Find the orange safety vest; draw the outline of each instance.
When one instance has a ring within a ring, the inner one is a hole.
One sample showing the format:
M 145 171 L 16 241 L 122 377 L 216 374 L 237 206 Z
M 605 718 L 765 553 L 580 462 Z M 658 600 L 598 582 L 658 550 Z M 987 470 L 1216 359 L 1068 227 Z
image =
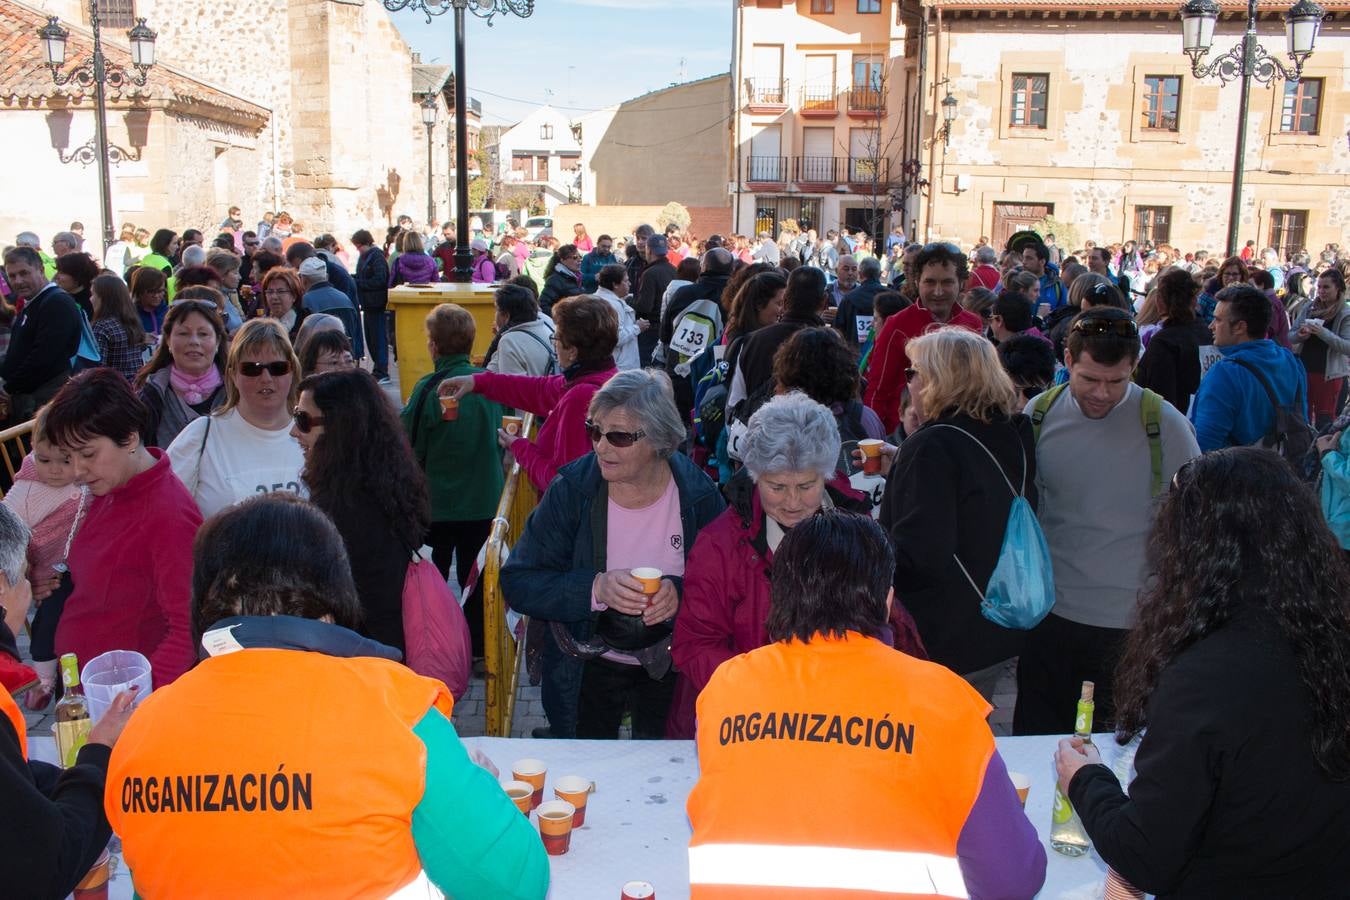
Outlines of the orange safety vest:
M 206 659 L 175 682 L 150 694 L 132 717 L 111 754 L 104 805 L 141 897 L 387 897 L 422 877 L 422 867 L 412 838 L 411 817 L 424 792 L 426 749 L 411 729 L 433 706 L 450 718 L 453 701 L 445 686 L 386 659 L 334 657 L 315 652 L 274 649 L 246 649 Z
M 701 775 L 686 804 L 693 831 L 689 851 L 692 898 L 758 898 L 967 897 L 956 852 L 958 837 L 975 802 L 996 746 L 985 718 L 990 708 L 972 688 L 945 668 L 904 655 L 878 641 L 850 632 L 845 638 L 773 643 L 723 663 L 697 700 L 697 745 Z
M 0 709 L 9 719 L 17 734 L 21 753 L 27 760 L 26 727 L 26 722 L 22 713 L 14 699 L 7 690 L 0 690 Z

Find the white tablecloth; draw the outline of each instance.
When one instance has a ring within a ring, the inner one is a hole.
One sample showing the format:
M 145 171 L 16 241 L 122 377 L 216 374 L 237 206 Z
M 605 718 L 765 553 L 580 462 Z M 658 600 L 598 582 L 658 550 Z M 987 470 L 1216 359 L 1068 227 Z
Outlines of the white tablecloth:
M 542 759 L 549 765 L 545 796 L 552 800 L 554 779 L 571 773 L 595 780 L 597 790 L 588 801 L 586 824 L 574 834 L 568 855 L 550 858 L 553 882 L 548 896 L 557 900 L 617 899 L 624 881 L 639 879 L 652 882 L 661 900 L 673 900 L 688 896 L 687 844 L 691 832 L 685 814 L 685 801 L 698 776 L 693 742 L 653 741 L 558 741 L 467 737 L 464 742 L 483 751 L 499 769 L 504 780 L 509 779 L 512 762 L 527 757 Z M 996 741 L 1009 771 L 1020 771 L 1032 778 L 1026 811 L 1046 845 L 1049 866 L 1041 900 L 1094 900 L 1101 897 L 1106 867 L 1094 851 L 1074 860 L 1048 848 L 1048 835 L 1054 782 L 1053 757 L 1056 737 L 1003 737 Z M 131 900 L 130 879 L 120 864 L 110 884 L 110 900 Z M 53 738 L 29 737 L 30 757 L 53 762 L 56 757 Z M 1106 735 L 1096 739 L 1108 765 L 1112 762 L 1116 744 Z

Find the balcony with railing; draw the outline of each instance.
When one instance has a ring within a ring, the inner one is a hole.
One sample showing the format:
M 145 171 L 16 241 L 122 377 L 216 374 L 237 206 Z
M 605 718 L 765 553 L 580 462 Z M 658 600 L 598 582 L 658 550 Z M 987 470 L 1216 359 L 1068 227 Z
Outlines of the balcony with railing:
M 746 107 L 751 112 L 779 112 L 787 107 L 788 89 L 787 81 L 780 77 L 753 77 L 745 79 L 747 92 Z
M 830 118 L 837 115 L 839 106 L 837 92 L 832 84 L 806 86 L 800 89 L 798 112 L 801 116 L 811 118 Z
M 853 117 L 879 117 L 883 114 L 885 105 L 883 92 L 878 87 L 854 86 L 848 92 L 848 114 Z
M 889 183 L 889 160 L 885 158 L 867 157 L 850 157 L 846 160 L 847 166 L 846 181 L 855 188 L 878 185 L 883 186 Z
M 746 159 L 746 182 L 753 184 L 772 184 L 785 185 L 788 180 L 788 158 L 780 156 L 751 156 Z
M 793 158 L 792 178 L 807 191 L 813 186 L 820 186 L 826 189 L 842 182 L 846 159 L 833 156 L 798 156 Z

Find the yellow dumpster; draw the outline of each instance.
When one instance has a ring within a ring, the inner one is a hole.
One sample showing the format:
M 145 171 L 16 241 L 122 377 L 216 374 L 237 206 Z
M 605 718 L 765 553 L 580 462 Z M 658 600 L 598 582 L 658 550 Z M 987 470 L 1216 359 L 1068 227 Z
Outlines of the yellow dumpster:
M 476 322 L 476 335 L 471 356 L 475 363 L 480 364 L 492 340 L 495 309 L 493 297 L 495 285 L 437 283 L 423 286 L 401 285 L 389 291 L 389 309 L 395 312 L 395 339 L 400 397 L 406 403 L 416 382 L 434 369 L 427 343 L 425 320 L 430 311 L 441 303 L 454 303 L 468 310 Z

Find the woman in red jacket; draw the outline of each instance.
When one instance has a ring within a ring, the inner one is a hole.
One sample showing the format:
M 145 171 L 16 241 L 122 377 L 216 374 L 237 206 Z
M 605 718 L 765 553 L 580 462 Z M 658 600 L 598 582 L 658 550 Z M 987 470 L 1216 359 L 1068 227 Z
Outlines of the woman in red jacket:
M 534 440 L 499 429 L 498 442 L 509 450 L 542 495 L 561 466 L 590 452 L 593 448 L 586 430 L 586 414 L 592 397 L 617 371 L 612 353 L 617 345 L 618 319 L 608 302 L 587 294 L 557 302 L 551 312 L 557 330 L 552 337 L 563 374 L 550 376 L 507 375 L 488 372 L 444 379 L 438 389 L 439 396 L 459 399 L 475 391 L 500 404 L 548 417 Z
M 168 684 L 189 669 L 195 660 L 188 615 L 192 566 L 192 541 L 203 519 L 194 500 L 173 472 L 164 450 L 142 446 L 140 436 L 148 412 L 125 379 L 112 369 L 98 368 L 77 375 L 58 392 L 47 414 L 46 434 L 51 442 L 71 455 L 77 477 L 95 496 L 66 558 L 74 588 L 64 607 L 56 635 L 56 654 L 75 652 L 81 665 L 111 649 L 137 650 L 150 660 L 155 688 Z
M 667 726 L 667 739 L 688 739 L 694 737 L 694 702 L 719 665 L 732 657 L 770 643 L 765 625 L 770 607 L 770 567 L 775 549 L 789 529 L 823 509 L 838 508 L 867 514 L 871 504 L 836 471 L 840 453 L 840 436 L 832 411 L 799 392 L 774 397 L 751 416 L 744 444 L 744 467 L 731 479 L 725 490 L 729 503 L 727 509 L 698 535 L 686 568 L 683 604 L 675 623 L 672 653 L 680 677 Z

